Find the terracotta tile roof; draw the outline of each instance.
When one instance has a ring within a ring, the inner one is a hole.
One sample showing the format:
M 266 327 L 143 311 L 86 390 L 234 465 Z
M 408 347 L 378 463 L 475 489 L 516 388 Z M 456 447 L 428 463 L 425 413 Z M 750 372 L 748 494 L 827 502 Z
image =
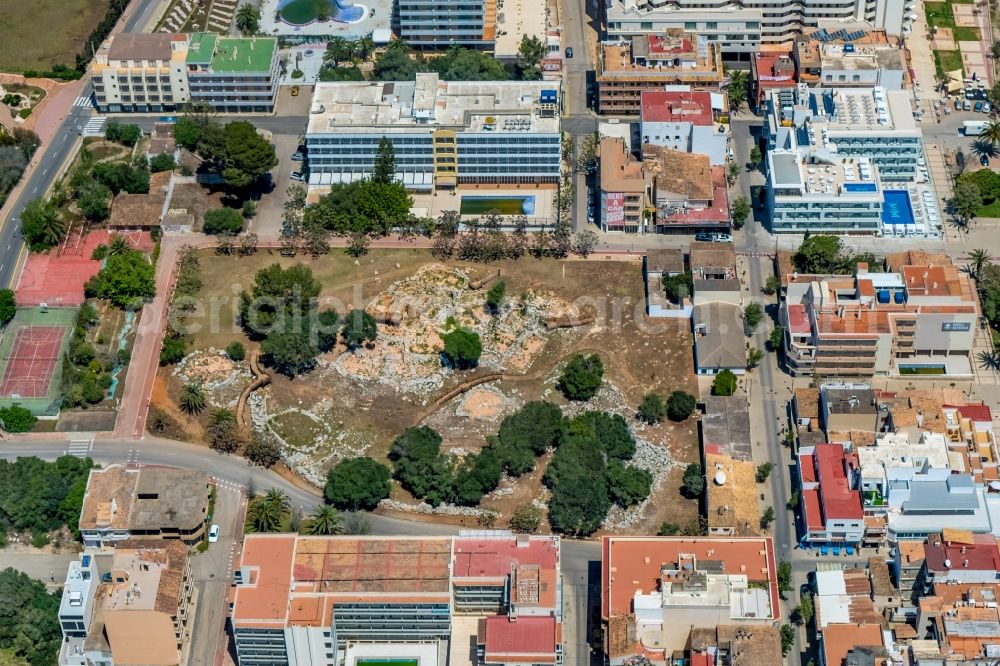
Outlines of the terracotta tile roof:
M 495 615 L 480 620 L 482 627 L 482 643 L 485 648 L 484 663 L 554 663 L 556 658 L 556 621 L 554 617 L 520 617 L 513 621 L 505 615 Z
M 681 195 L 692 201 L 711 201 L 713 196 L 712 172 L 709 155 L 684 152 L 646 143 L 642 148 L 643 161 L 646 173 L 655 177 L 657 189 Z
M 601 139 L 599 147 L 600 173 L 600 188 L 606 192 L 619 192 L 635 194 L 643 194 L 646 188 L 646 184 L 643 172 L 643 163 L 634 159 L 621 138 L 607 137 Z
M 111 213 L 108 225 L 111 229 L 120 228 L 150 228 L 160 226 L 162 218 L 164 204 L 166 200 L 165 195 L 159 194 L 131 194 L 123 192 L 116 196 L 112 204 Z
M 826 666 L 843 666 L 848 653 L 853 649 L 859 647 L 883 647 L 882 628 L 880 624 L 831 624 L 823 629 L 822 638 L 822 648 L 824 652 Z

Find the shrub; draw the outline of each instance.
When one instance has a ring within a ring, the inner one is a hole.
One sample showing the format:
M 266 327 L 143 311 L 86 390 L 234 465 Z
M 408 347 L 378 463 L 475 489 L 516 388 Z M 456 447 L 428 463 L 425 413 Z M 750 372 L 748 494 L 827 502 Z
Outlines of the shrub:
M 7 432 L 18 433 L 30 431 L 37 421 L 37 418 L 27 409 L 17 405 L 13 405 L 9 407 L 0 409 L 0 420 L 2 420 L 4 428 Z
M 181 337 L 173 335 L 168 335 L 164 337 L 159 358 L 160 365 L 169 365 L 177 363 L 182 360 L 186 352 L 186 341 Z
M 506 287 L 505 282 L 501 281 L 494 284 L 487 293 L 486 300 L 486 306 L 489 311 L 494 314 L 497 314 L 505 296 Z
M 254 464 L 268 469 L 280 461 L 280 446 L 273 436 L 262 435 L 255 432 L 246 444 L 244 451 L 244 457 Z
M 763 319 L 764 309 L 758 302 L 751 302 L 744 308 L 744 322 L 747 329 L 750 332 L 754 331 Z
M 734 394 L 737 386 L 737 380 L 735 375 L 731 370 L 725 369 L 716 375 L 712 385 L 712 394 L 720 396 L 730 396 Z
M 207 211 L 204 216 L 203 231 L 208 234 L 235 235 L 239 234 L 242 230 L 244 221 L 240 211 L 230 208 L 222 208 Z
M 651 425 L 661 422 L 667 413 L 667 406 L 663 399 L 660 395 L 653 393 L 647 393 L 639 407 L 637 417 L 642 421 Z
M 701 465 L 696 463 L 691 463 L 685 469 L 683 477 L 683 487 L 689 496 L 694 497 L 699 497 L 704 490 L 705 484 L 704 474 Z
M 245 349 L 243 344 L 239 341 L 235 341 L 226 346 L 226 353 L 231 360 L 237 362 L 243 361 L 245 357 Z
M 16 305 L 14 292 L 9 289 L 2 289 L 0 292 L 0 326 L 4 326 L 12 320 L 16 313 Z
M 516 532 L 529 534 L 533 534 L 537 532 L 541 522 L 542 515 L 541 511 L 532 505 L 521 505 L 515 509 L 509 521 L 509 525 L 510 529 Z
M 593 397 L 597 392 L 601 385 L 604 369 L 600 357 L 596 354 L 585 356 L 577 354 L 573 357 L 566 366 L 560 376 L 558 386 L 568 400 L 585 401 Z
M 682 421 L 687 419 L 695 411 L 697 404 L 696 398 L 688 393 L 683 391 L 673 391 L 669 397 L 667 403 L 667 416 L 673 421 Z
M 149 163 L 151 172 L 158 172 L 173 171 L 176 167 L 176 162 L 172 154 L 166 153 L 161 153 L 151 158 Z

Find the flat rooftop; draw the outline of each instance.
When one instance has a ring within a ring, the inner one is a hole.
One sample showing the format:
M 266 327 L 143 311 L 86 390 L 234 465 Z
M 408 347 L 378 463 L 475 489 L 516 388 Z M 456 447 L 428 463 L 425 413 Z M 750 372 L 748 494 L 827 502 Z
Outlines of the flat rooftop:
M 559 117 L 543 117 L 539 110 L 542 96 L 558 89 L 556 83 L 541 81 L 505 81 L 485 82 L 463 81 L 441 82 L 436 73 L 418 73 L 414 82 L 342 82 L 320 83 L 315 86 L 307 132 L 311 134 L 337 133 L 375 127 L 388 129 L 394 133 L 405 132 L 428 134 L 438 127 L 456 128 L 473 132 L 490 132 L 500 135 L 514 133 L 559 133 Z
M 662 565 L 677 565 L 680 557 L 695 556 L 699 567 L 719 573 L 733 575 L 745 575 L 750 583 L 765 583 L 770 591 L 770 609 L 778 609 L 776 574 L 773 545 L 771 538 L 707 537 L 694 538 L 670 537 L 632 537 L 606 536 L 602 539 L 602 617 L 625 616 L 632 612 L 632 601 L 636 592 L 648 593 L 658 589 Z
M 277 40 L 273 38 L 255 38 L 219 38 L 211 62 L 211 70 L 216 73 L 245 73 L 268 72 L 277 46 Z
M 943 434 L 924 432 L 918 441 L 912 441 L 907 434 L 896 432 L 876 437 L 875 446 L 859 447 L 857 453 L 863 477 L 867 479 L 881 477 L 885 467 L 907 467 L 920 466 L 925 463 L 932 468 L 943 469 L 951 466 L 947 442 Z
M 884 69 L 889 70 L 899 70 L 903 68 L 902 53 L 899 49 L 888 45 L 867 45 L 825 44 L 822 48 L 821 62 L 823 68 L 852 71 Z
M 449 598 L 451 538 L 363 537 L 310 537 L 290 535 L 251 534 L 246 536 L 239 567 L 249 572 L 249 580 L 235 588 L 233 621 L 241 626 L 276 627 L 295 625 L 321 626 L 330 622 L 333 603 L 356 601 L 442 602 Z
M 729 456 L 709 452 L 706 447 L 705 455 L 707 480 L 706 490 L 707 496 L 707 521 L 709 529 L 718 529 L 731 528 L 736 536 L 757 536 L 760 532 L 760 515 L 758 507 L 755 465 L 751 461 L 736 460 Z
M 706 451 L 728 455 L 738 460 L 752 462 L 751 435 L 749 409 L 746 399 L 741 396 L 708 396 L 701 398 L 706 410 L 701 420 L 702 444 Z
M 811 92 L 814 108 L 823 110 L 813 118 L 813 131 L 823 128 L 830 132 L 840 132 L 855 134 L 866 130 L 920 132 L 913 115 L 911 103 L 911 90 L 887 90 L 877 87 L 869 89 L 815 89 Z M 813 141 L 813 145 L 820 145 L 822 141 Z
M 678 81 L 714 82 L 723 78 L 723 69 L 717 45 L 709 44 L 699 45 L 697 35 L 638 35 L 627 41 L 605 41 L 600 46 L 600 65 L 599 76 L 603 78 L 645 79 L 666 79 Z

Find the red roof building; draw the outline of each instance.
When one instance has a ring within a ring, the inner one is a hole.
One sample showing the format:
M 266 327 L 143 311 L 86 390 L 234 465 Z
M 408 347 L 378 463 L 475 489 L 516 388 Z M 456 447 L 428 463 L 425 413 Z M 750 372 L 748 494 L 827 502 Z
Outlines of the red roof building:
M 995 583 L 1000 569 L 1000 549 L 994 536 L 986 534 L 975 534 L 961 530 L 944 530 L 941 535 L 932 535 L 924 545 L 927 583 Z
M 497 615 L 479 620 L 477 642 L 482 655 L 480 663 L 488 665 L 497 664 L 555 664 L 557 659 L 556 648 L 561 639 L 558 633 L 561 626 L 554 617 L 525 617 L 514 619 L 507 616 Z
M 756 102 L 758 107 L 769 92 L 782 89 L 792 89 L 797 85 L 796 67 L 790 51 L 781 51 L 777 52 L 765 51 L 755 53 L 751 63 L 751 81 Z
M 643 123 L 655 122 L 672 123 L 679 123 L 683 122 L 704 126 L 712 126 L 713 118 L 711 99 L 711 93 L 704 91 L 689 91 L 685 92 L 671 91 L 644 91 L 641 96 L 641 119 Z
M 780 615 L 774 547 L 770 537 L 649 537 L 605 536 L 602 540 L 601 586 L 601 611 L 606 654 L 614 664 L 629 656 L 642 655 L 655 662 L 662 662 L 676 650 L 684 650 L 689 638 L 688 633 L 678 629 L 717 625 L 720 612 L 732 621 L 752 625 L 773 623 Z M 694 605 L 690 598 L 695 588 L 703 591 Z
M 846 452 L 840 444 L 821 444 L 814 446 L 800 448 L 798 456 L 799 484 L 801 491 L 800 512 L 805 534 L 802 541 L 814 544 L 852 545 L 860 542 L 864 534 L 864 518 L 859 490 L 855 489 L 855 478 L 859 466 L 856 455 Z

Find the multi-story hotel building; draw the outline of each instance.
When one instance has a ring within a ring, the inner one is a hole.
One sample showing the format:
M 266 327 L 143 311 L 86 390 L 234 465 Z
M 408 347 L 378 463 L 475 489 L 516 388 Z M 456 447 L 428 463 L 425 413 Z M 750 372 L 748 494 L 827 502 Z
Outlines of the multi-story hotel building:
M 316 86 L 306 136 L 310 185 L 326 185 L 355 181 L 370 175 L 379 143 L 384 136 L 393 143 L 399 180 L 410 189 L 419 190 L 456 186 L 463 183 L 558 183 L 560 170 L 559 100 L 556 83 L 539 81 L 444 82 L 434 73 L 419 73 L 413 82 L 348 82 L 320 83 Z
M 831 32 L 846 29 L 847 33 L 875 29 L 897 35 L 901 33 L 907 0 L 847 0 L 836 2 L 809 0 L 787 4 L 758 0 L 725 1 L 705 3 L 700 0 L 609 0 L 604 5 L 608 38 L 629 38 L 637 35 L 660 34 L 666 30 L 677 29 L 706 36 L 719 44 L 725 53 L 753 53 L 762 45 L 786 43 L 810 28 L 831 26 Z
M 778 314 L 785 332 L 785 358 L 791 372 L 796 375 L 846 376 L 970 377 L 973 373 L 970 358 L 978 315 L 977 296 L 971 280 L 952 265 L 905 265 L 895 272 L 869 272 L 866 265 L 860 264 L 854 276 L 785 275 L 785 296 Z
M 146 113 L 178 110 L 189 103 L 207 105 L 215 111 L 233 113 L 247 112 L 260 113 L 273 111 L 278 85 L 277 39 L 260 37 L 244 39 L 220 37 L 212 33 L 176 34 L 123 33 L 109 37 L 96 54 L 93 81 L 95 106 L 100 112 L 115 113 L 131 112 Z
M 423 666 L 446 665 L 453 654 L 467 657 L 473 644 L 481 664 L 562 664 L 560 550 L 558 537 L 517 536 L 505 531 L 475 531 L 453 537 L 307 537 L 288 534 L 246 535 L 231 595 L 230 619 L 240 666 L 329 666 L 360 663 L 366 660 L 417 661 Z M 460 622 L 453 622 L 453 615 L 467 616 Z
M 710 42 L 706 37 L 675 30 L 659 35 L 639 35 L 629 39 L 608 41 L 600 44 L 597 76 L 599 113 L 636 115 L 640 112 L 642 92 L 661 90 L 668 85 L 689 85 L 696 88 L 717 89 L 724 76 L 721 54 L 718 45 Z
M 401 39 L 412 46 L 420 48 L 447 48 L 453 45 L 491 49 L 495 40 L 496 0 L 400 0 L 396 3 L 397 31 Z

